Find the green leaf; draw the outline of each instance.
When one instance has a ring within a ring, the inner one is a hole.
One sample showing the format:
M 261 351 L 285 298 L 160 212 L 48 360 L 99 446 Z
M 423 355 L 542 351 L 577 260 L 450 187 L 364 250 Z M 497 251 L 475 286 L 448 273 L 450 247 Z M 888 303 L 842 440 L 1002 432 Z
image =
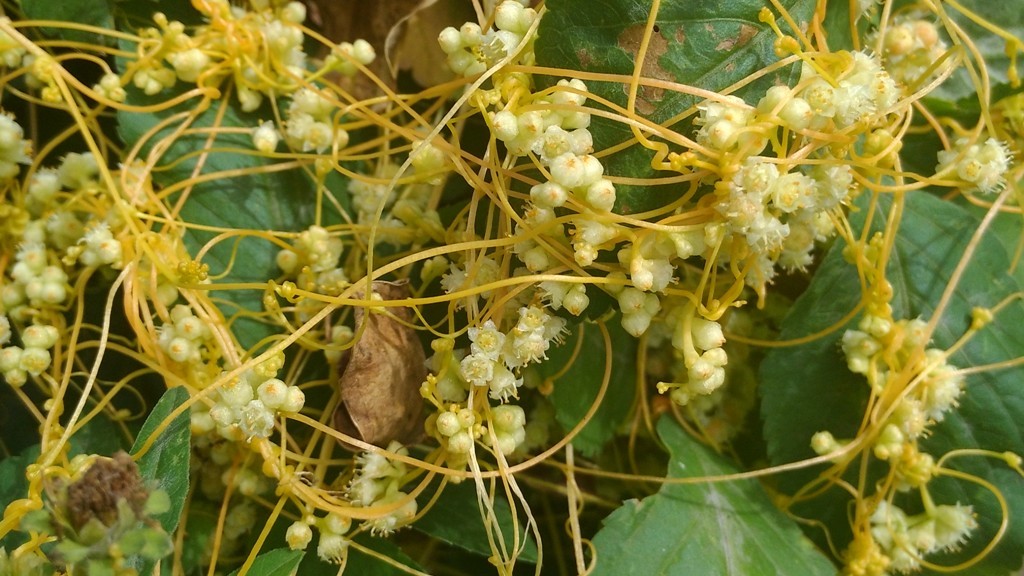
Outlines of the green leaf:
M 1020 92 L 1024 87 L 1012 85 L 1010 79 L 1011 61 L 1007 53 L 1007 41 L 985 27 L 979 25 L 952 5 L 945 5 L 944 10 L 972 41 L 982 56 L 988 71 L 993 103 L 1009 95 Z M 978 91 L 967 69 L 961 65 L 952 76 L 930 93 L 926 100 L 932 108 L 941 113 L 962 117 L 966 113 L 976 117 L 980 110 Z M 1009 2 L 993 2 L 989 0 L 961 0 L 958 4 L 1005 31 L 1017 39 L 1024 38 L 1024 13 L 1017 4 Z M 1015 62 L 1017 76 L 1021 73 L 1020 61 Z
M 188 26 L 196 26 L 204 23 L 202 15 L 193 7 L 191 2 L 169 2 L 165 0 L 111 0 L 115 22 L 118 30 L 131 33 L 137 33 L 139 29 L 154 26 L 153 15 L 158 12 L 165 14 L 170 21 L 179 21 Z
M 487 557 L 492 554 L 477 501 L 476 486 L 468 480 L 460 484 L 451 484 L 447 485 L 435 505 L 412 526 L 417 530 L 465 550 Z M 505 539 L 507 549 L 512 549 L 515 527 L 508 502 L 503 496 L 498 496 L 493 505 L 497 522 Z M 537 563 L 537 551 L 535 543 L 532 539 L 528 539 L 522 522 L 518 522 L 519 542 L 527 541 L 519 560 L 533 563 Z
M 49 20 L 78 23 L 112 30 L 114 26 L 110 4 L 104 0 L 93 0 L 82 2 L 69 2 L 65 0 L 21 0 L 20 4 L 26 16 L 31 19 L 38 20 Z M 101 35 L 81 30 L 66 28 L 48 27 L 43 29 L 46 34 L 58 36 L 66 40 L 90 44 L 99 44 L 110 43 Z
M 855 49 L 853 32 L 851 28 L 851 9 L 854 5 L 847 2 L 834 2 L 827 5 L 824 20 L 822 24 L 830 51 L 851 50 Z M 880 13 L 879 9 L 870 9 L 866 12 L 861 13 L 855 22 L 855 30 L 858 38 L 863 38 L 872 27 L 877 25 Z
M 853 437 L 865 411 L 868 394 L 865 379 L 848 371 L 839 346 L 842 329 L 803 345 L 773 349 L 762 364 L 762 413 L 769 457 L 773 464 L 790 463 L 813 456 L 809 443 L 814 432 L 828 430 L 838 439 Z M 960 207 L 922 192 L 907 194 L 898 236 L 886 272 L 894 290 L 893 309 L 896 318 L 930 318 L 979 221 Z M 1024 392 L 1019 385 L 1024 378 L 1024 367 L 969 375 L 959 409 L 947 415 L 922 444 L 923 450 L 938 457 L 951 450 L 973 448 L 1024 453 Z M 988 233 L 974 254 L 934 334 L 933 347 L 948 348 L 968 327 L 972 307 L 990 307 L 1020 290 L 1019 284 L 1008 274 L 1009 260 L 1000 242 Z M 856 270 L 842 259 L 843 242 L 837 242 L 823 261 L 806 293 L 797 300 L 783 324 L 781 338 L 787 340 L 813 334 L 839 322 L 860 300 L 860 283 Z M 1024 479 L 997 463 L 983 458 L 958 458 L 947 465 L 992 482 L 1010 502 L 1011 527 L 996 550 L 982 562 L 983 567 L 1011 570 L 1021 566 L 1019 550 L 1024 549 L 1024 523 L 1014 520 L 1024 516 Z M 1024 307 L 1012 303 L 949 360 L 962 369 L 1017 358 L 1024 349 Z M 961 553 L 933 558 L 942 565 L 951 565 L 977 554 L 995 534 L 1002 517 L 995 498 L 975 484 L 941 479 L 928 487 L 936 504 L 973 504 L 980 526 Z M 828 529 L 840 549 L 849 541 L 848 510 L 850 495 L 837 488 L 795 510 L 798 514 L 820 520 Z M 783 490 L 791 493 L 820 474 L 820 467 L 792 473 L 780 479 Z M 881 196 L 874 214 L 873 229 L 881 227 L 892 199 Z M 850 217 L 856 235 L 863 227 L 867 213 L 866 196 L 857 201 L 862 209 Z
M 776 37 L 773 31 L 757 18 L 765 3 L 761 0 L 735 0 L 728 2 L 695 2 L 688 0 L 667 0 L 661 3 L 643 67 L 643 76 L 695 86 L 712 91 L 721 91 L 747 78 L 778 60 L 773 47 Z M 545 4 L 548 11 L 541 23 L 534 47 L 539 65 L 589 72 L 631 75 L 649 14 L 649 3 L 626 0 L 548 0 Z M 642 86 L 638 93 L 636 112 L 658 123 L 665 123 L 697 104 L 697 98 L 689 94 Z M 624 213 L 640 212 L 665 204 L 678 197 L 678 187 L 617 185 L 616 211 Z M 640 178 L 656 176 L 649 164 L 653 154 L 637 144 L 602 160 L 607 174 Z M 633 137 L 630 129 L 624 124 L 594 116 L 590 128 L 598 152 Z M 799 67 L 790 67 L 775 74 L 767 75 L 734 93 L 754 103 L 774 83 L 793 83 L 799 75 Z M 624 108 L 627 102 L 628 86 L 621 83 L 586 81 L 590 91 Z M 816 4 L 811 0 L 784 0 L 782 4 L 798 23 L 807 23 Z M 684 133 L 689 130 L 689 121 L 672 126 L 676 130 Z
M 549 398 L 555 409 L 556 420 L 566 431 L 574 428 L 584 417 L 596 399 L 605 373 L 606 349 L 599 325 L 581 323 L 576 325 L 561 346 L 548 351 L 548 359 L 536 368 L 544 378 L 552 378 L 567 367 L 569 368 L 554 381 L 554 388 Z M 613 343 L 611 377 L 604 399 L 592 418 L 573 441 L 573 446 L 586 456 L 591 457 L 598 455 L 630 412 L 634 400 L 637 341 L 622 329 L 617 320 L 606 324 Z
M 775 508 L 761 486 L 754 479 L 713 483 L 665 484 L 657 494 L 641 501 L 631 500 L 611 514 L 593 540 L 597 557 L 595 575 L 612 574 L 737 574 L 747 576 L 784 574 L 833 575 L 836 568 L 801 533 L 794 522 Z M 736 466 L 691 438 L 670 417 L 659 420 L 658 433 L 671 451 L 668 478 L 716 476 L 739 472 Z
M 167 512 L 154 516 L 168 534 L 173 533 L 177 526 L 189 489 L 190 443 L 191 435 L 189 410 L 185 410 L 172 420 L 137 461 L 141 475 L 144 480 L 157 480 L 160 488 L 167 492 L 171 506 Z M 182 387 L 175 387 L 168 390 L 159 400 L 147 418 L 131 451 L 135 455 L 163 423 L 171 413 L 189 398 L 188 392 Z
M 1003 246 L 1006 253 L 1012 257 L 1017 253 L 1024 238 L 1024 214 L 1003 212 L 995 216 L 991 226 L 990 235 L 999 241 Z M 980 220 L 986 213 L 986 208 L 969 203 L 962 196 L 958 196 L 956 200 L 957 205 L 961 206 L 967 211 Z M 1024 262 L 1018 261 L 1013 261 L 1010 271 L 1020 286 L 1024 286 Z
M 261 554 L 256 558 L 246 573 L 247 576 L 288 576 L 296 571 L 306 552 L 287 549 L 276 549 Z M 231 572 L 230 576 L 235 576 L 240 572 L 236 570 Z
M 198 130 L 177 137 L 160 158 L 160 165 L 153 173 L 154 182 L 163 186 L 170 186 L 192 178 L 200 156 L 205 155 L 201 173 L 205 175 L 238 170 L 246 173 L 195 184 L 179 215 L 187 223 L 237 231 L 298 231 L 314 224 L 317 202 L 317 191 L 309 176 L 300 169 L 269 172 L 254 170 L 274 163 L 255 155 L 249 130 L 260 124 L 260 112 L 242 113 L 229 101 L 219 101 L 198 115 L 190 127 L 197 129 L 215 127 L 245 129 L 231 133 L 218 131 L 212 141 L 207 131 Z M 209 264 L 211 276 L 219 276 L 218 283 L 242 282 L 263 284 L 281 274 L 275 260 L 279 247 L 257 237 L 243 235 L 235 239 L 219 243 L 204 256 L 203 262 Z M 275 327 L 245 316 L 262 310 L 263 289 L 233 290 L 212 292 L 223 314 L 229 318 L 241 313 L 231 324 L 232 332 L 244 348 L 249 349 L 262 339 L 274 333 Z M 118 114 L 120 136 L 126 142 L 138 142 L 150 130 L 173 115 L 191 110 L 197 102 L 191 101 L 158 113 L 122 112 Z M 186 233 L 186 246 L 193 255 L 218 233 L 190 228 Z M 172 95 L 168 92 L 152 98 L 142 96 L 136 89 L 128 89 L 130 104 L 151 105 L 164 101 Z M 349 200 L 342 194 L 347 182 L 337 174 L 329 178 L 324 194 L 336 194 L 344 205 Z M 333 202 L 324 199 L 322 225 L 340 221 Z M 144 155 L 151 152 L 154 144 L 171 135 L 177 124 L 160 130 L 143 148 Z
M 361 576 L 408 576 L 409 572 L 396 567 L 375 556 L 370 555 L 358 550 L 354 547 L 350 547 L 345 565 L 345 574 L 351 574 Z M 393 560 L 415 570 L 422 571 L 420 567 L 392 542 L 386 539 L 374 537 L 363 534 L 355 539 L 356 543 L 382 556 Z M 298 573 L 304 576 L 337 576 L 339 569 L 337 565 L 325 562 L 313 553 L 306 555 Z

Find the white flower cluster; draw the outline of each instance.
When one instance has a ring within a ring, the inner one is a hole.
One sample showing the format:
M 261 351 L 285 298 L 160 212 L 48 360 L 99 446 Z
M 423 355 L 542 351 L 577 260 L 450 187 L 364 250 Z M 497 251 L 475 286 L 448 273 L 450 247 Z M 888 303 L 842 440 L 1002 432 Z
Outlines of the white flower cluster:
M 842 337 L 842 348 L 847 360 L 848 367 L 852 372 L 868 376 L 870 381 L 880 392 L 887 382 L 889 372 L 899 372 L 911 358 L 916 358 L 915 352 L 927 344 L 925 333 L 927 324 L 921 319 L 891 321 L 874 315 L 864 315 L 859 324 L 859 330 L 847 330 Z M 903 417 L 896 423 L 909 440 L 916 438 L 923 432 L 923 426 L 929 420 L 937 422 L 943 420 L 944 414 L 955 407 L 965 385 L 964 377 L 947 360 L 945 351 L 929 347 L 913 371 L 921 381 L 915 385 L 915 393 L 904 398 L 901 402 L 904 406 L 894 415 Z M 894 330 L 899 331 L 902 337 L 898 339 L 890 338 Z M 890 349 L 891 341 L 899 344 L 898 349 Z M 886 364 L 886 359 L 896 364 Z
M 68 256 L 76 260 L 80 264 L 90 267 L 109 265 L 113 268 L 118 269 L 122 267 L 122 244 L 113 235 L 108 224 L 103 221 L 95 224 L 87 230 L 79 241 L 79 245 L 67 248 Z
M 447 56 L 447 64 L 454 73 L 469 77 L 482 73 L 495 63 L 508 55 L 523 41 L 526 33 L 537 18 L 537 12 L 532 8 L 525 7 L 523 3 L 513 0 L 507 0 L 495 7 L 495 25 L 497 30 L 492 29 L 485 31 L 476 23 L 466 23 L 460 28 L 448 27 L 441 31 L 438 40 L 441 48 Z
M 453 404 L 450 409 L 437 414 L 434 426 L 440 436 L 439 440 L 450 454 L 460 456 L 469 454 L 473 447 L 475 440 L 481 433 L 481 428 L 473 411 L 466 408 L 458 408 L 458 405 Z M 448 465 L 452 465 L 451 458 Z
M 755 131 L 743 130 L 756 121 L 755 110 L 749 106 L 740 98 L 733 96 L 723 96 L 721 100 L 708 100 L 698 105 L 698 116 L 694 123 L 700 127 L 696 136 L 697 143 L 721 152 L 727 152 L 741 145 L 748 148 L 748 154 L 758 154 L 768 141 Z
M 367 521 L 374 534 L 388 534 L 411 521 L 417 510 L 417 502 L 400 489 L 407 473 L 407 466 L 400 461 L 390 459 L 385 455 L 372 452 L 365 452 L 356 457 L 357 468 L 348 488 L 348 495 L 353 505 L 360 506 L 382 506 L 403 502 L 388 514 L 376 517 Z M 394 440 L 388 447 L 388 451 L 406 456 L 409 452 Z
M 919 570 L 924 556 L 938 552 L 958 550 L 977 526 L 972 507 L 960 505 L 934 505 L 917 515 L 908 515 L 898 506 L 882 501 L 871 517 L 871 534 L 875 541 L 890 561 L 889 568 L 899 573 L 907 573 Z
M 544 296 L 548 307 L 556 311 L 563 308 L 573 315 L 578 316 L 584 312 L 589 305 L 590 300 L 586 292 L 586 284 L 552 281 L 539 282 L 538 288 Z
M 0 314 L 0 373 L 9 385 L 15 387 L 22 387 L 27 381 L 28 375 L 38 376 L 50 366 L 52 360 L 49 350 L 55 346 L 59 336 L 58 330 L 54 326 L 33 324 L 23 329 L 20 334 L 22 346 L 7 346 L 11 339 L 12 332 L 8 316 Z
M 321 94 L 311 88 L 302 88 L 293 94 L 287 113 L 286 130 L 286 139 L 293 148 L 306 152 L 315 150 L 318 154 L 331 147 L 343 148 L 348 144 L 349 136 L 347 131 L 335 125 L 334 113 L 338 110 L 336 106 Z
M 93 216 L 88 228 L 82 221 L 83 215 L 66 202 L 58 202 L 58 195 L 65 191 L 75 198 L 102 196 L 106 193 L 97 183 L 99 167 L 92 154 L 68 153 L 57 168 L 41 168 L 34 172 L 25 185 L 27 210 L 31 217 L 21 230 L 21 244 L 12 264 L 7 271 L 7 277 L 0 284 L 0 308 L 17 321 L 24 321 L 41 308 L 62 306 L 68 295 L 69 270 L 76 262 L 88 266 L 121 266 L 122 247 L 111 229 L 111 223 L 118 222 L 117 214 L 109 213 L 103 219 Z M 58 253 L 66 249 L 65 257 L 58 259 Z
M 325 66 L 338 72 L 345 76 L 354 76 L 358 71 L 357 63 L 368 67 L 377 57 L 371 44 L 365 40 L 359 39 L 354 42 L 342 42 L 335 47 L 325 62 Z
M 182 304 L 174 307 L 170 312 L 170 322 L 163 324 L 158 331 L 158 343 L 162 350 L 175 362 L 198 364 L 201 360 L 203 347 L 211 337 L 209 326 L 201 319 L 195 316 L 192 310 L 189 306 Z
M 526 418 L 525 411 L 519 406 L 508 404 L 493 407 L 491 415 L 491 425 L 494 435 L 494 446 L 503 456 L 509 456 L 526 441 Z M 485 433 L 484 438 L 490 440 L 490 435 Z
M 348 190 L 359 222 L 368 224 L 376 222 L 376 215 L 380 209 L 385 216 L 388 210 L 394 203 L 395 199 L 394 195 L 389 195 L 388 183 L 398 172 L 400 166 L 391 162 L 382 162 L 378 167 L 374 176 L 375 181 L 357 180 L 352 180 L 349 184 Z
M 91 152 L 70 153 L 63 157 L 58 168 L 41 168 L 32 174 L 27 186 L 29 208 L 34 215 L 41 216 L 49 211 L 51 220 L 45 224 L 49 242 L 59 248 L 65 248 L 79 241 L 85 228 L 75 215 L 61 208 L 62 203 L 56 201 L 59 194 L 64 191 L 75 193 L 90 191 L 98 192 L 99 163 Z
M 617 295 L 617 299 L 622 316 L 621 325 L 626 331 L 634 336 L 639 337 L 646 332 L 654 317 L 661 309 L 661 302 L 657 294 L 646 292 L 634 287 L 627 286 L 622 288 L 612 287 L 608 290 Z
M 952 172 L 961 180 L 967 183 L 963 188 L 965 192 L 978 191 L 984 193 L 992 193 L 1001 190 L 1005 185 L 1005 174 L 1009 168 L 1011 157 L 1007 146 L 993 137 L 980 144 L 972 144 L 967 139 L 961 138 L 956 141 L 953 150 L 938 151 L 937 175 Z
M 30 309 L 45 307 L 59 306 L 66 300 L 68 293 L 68 275 L 61 266 L 50 263 L 46 247 L 41 241 L 30 241 L 22 245 L 15 256 L 15 263 L 9 273 L 13 283 L 5 284 L 2 291 L 2 300 L 5 309 L 17 318 L 27 314 Z
M 31 148 L 31 143 L 24 139 L 24 130 L 9 113 L 0 113 L 0 179 L 7 179 L 15 177 L 19 171 L 18 164 L 27 164 L 31 162 L 29 155 Z
M 707 320 L 697 315 L 693 306 L 683 306 L 673 310 L 670 317 L 675 326 L 672 336 L 672 347 L 682 353 L 685 372 L 685 381 L 669 383 L 661 382 L 657 385 L 659 393 L 669 392 L 671 400 L 682 407 L 689 404 L 696 398 L 709 396 L 719 389 L 725 382 L 725 367 L 728 362 L 728 356 L 723 347 L 726 342 L 721 324 L 716 321 Z
M 524 381 L 516 373 L 520 368 L 544 358 L 551 343 L 559 337 L 565 328 L 566 320 L 548 314 L 541 308 L 534 306 L 520 307 L 518 321 L 506 334 L 499 331 L 493 321 L 488 320 L 483 326 L 469 329 L 470 353 L 461 360 L 461 376 L 467 382 L 475 386 L 488 386 L 491 399 L 504 401 L 517 396 L 517 391 Z
M 279 268 L 288 276 L 296 279 L 296 284 L 303 289 L 331 295 L 339 295 L 349 284 L 348 276 L 339 264 L 344 247 L 342 239 L 329 233 L 328 229 L 314 225 L 298 235 L 290 249 L 282 249 L 277 253 L 276 262 Z M 305 319 L 310 317 L 322 308 L 323 303 L 315 300 L 303 299 L 298 304 L 300 317 Z
M 518 113 L 509 105 L 492 115 L 492 131 L 497 139 L 504 142 L 510 154 L 520 156 L 533 153 L 551 176 L 548 180 L 532 187 L 529 194 L 533 205 L 528 208 L 525 223 L 534 228 L 543 226 L 555 218 L 555 210 L 572 200 L 579 214 L 573 241 L 575 259 L 581 265 L 589 265 L 596 259 L 598 247 L 616 237 L 619 232 L 615 226 L 602 223 L 599 218 L 613 209 L 617 192 L 611 181 L 604 177 L 604 166 L 593 154 L 593 139 L 589 130 L 590 114 L 579 110 L 586 100 L 586 86 L 581 80 L 559 80 L 551 95 L 533 97 L 529 108 L 517 103 Z M 514 250 L 529 270 L 539 273 L 553 265 L 547 250 L 535 240 L 529 239 L 515 243 Z M 544 235 L 555 240 L 565 237 L 561 226 L 549 226 Z M 519 226 L 516 233 L 525 231 Z
M 747 159 L 724 190 L 729 193 L 715 203 L 714 208 L 725 220 L 725 241 L 740 239 L 756 259 L 747 279 L 748 284 L 755 287 L 762 286 L 773 278 L 776 261 L 788 269 L 802 269 L 811 263 L 815 242 L 826 240 L 835 233 L 828 211 L 848 201 L 853 187 L 853 175 L 848 165 L 817 166 L 810 171 L 810 175 L 797 171 L 781 174 L 777 164 L 755 157 Z M 730 256 L 722 253 L 723 262 L 727 262 Z
M 103 75 L 97 83 L 92 86 L 92 89 L 100 96 L 116 102 L 124 102 L 127 97 L 127 93 L 122 84 L 121 77 L 114 73 L 108 73 Z
M 345 558 L 350 541 L 346 535 L 351 527 L 351 520 L 336 513 L 330 513 L 326 516 L 318 520 L 308 519 L 316 522 L 319 533 L 319 538 L 317 550 L 318 557 L 326 562 L 339 563 Z M 312 537 L 312 531 L 309 526 L 309 521 L 300 521 L 293 524 L 287 531 L 286 539 L 292 549 L 304 549 Z
M 473 411 L 453 405 L 448 409 L 437 414 L 434 426 L 443 445 L 449 453 L 448 464 L 453 467 L 459 467 L 463 465 L 472 449 L 475 441 L 480 439 L 486 443 L 491 443 L 491 436 L 478 420 Z M 510 456 L 526 439 L 526 418 L 524 410 L 519 406 L 508 404 L 502 404 L 491 409 L 491 426 L 494 433 L 494 446 L 503 456 Z
M 284 272 L 290 275 L 299 273 L 307 266 L 312 272 L 319 273 L 328 272 L 336 268 L 344 248 L 341 238 L 331 235 L 324 227 L 313 225 L 298 235 L 291 249 L 282 249 L 276 256 L 277 265 Z
M 303 50 L 304 35 L 300 26 L 307 16 L 305 6 L 298 2 L 277 3 L 253 2 L 253 11 L 229 4 L 226 0 L 210 0 L 196 5 L 208 22 L 196 28 L 190 36 L 181 22 L 171 21 L 161 12 L 153 16 L 157 27 L 142 31 L 143 40 L 139 46 L 139 67 L 131 81 L 148 95 L 154 95 L 180 81 L 189 83 L 216 84 L 229 75 L 234 81 L 237 95 L 243 111 L 255 111 L 263 102 L 265 95 L 294 90 L 293 78 L 302 75 L 306 68 L 306 55 Z M 108 81 L 109 86 L 99 85 L 106 90 L 115 88 L 112 81 Z M 251 38 L 249 42 L 237 42 L 238 37 Z
M 913 387 L 900 393 L 900 399 L 885 421 L 879 423 L 880 430 L 871 448 L 875 457 L 890 464 L 895 476 L 897 491 L 925 486 L 934 476 L 936 467 L 932 456 L 919 450 L 917 440 L 925 435 L 929 426 L 944 419 L 945 413 L 956 406 L 965 384 L 963 375 L 947 362 L 946 353 L 938 349 L 924 348 L 928 344 L 926 323 L 919 319 L 894 321 L 870 313 L 860 320 L 859 330 L 846 330 L 841 341 L 850 371 L 865 375 L 876 394 L 884 394 L 887 387 L 898 386 Z M 829 434 L 819 431 L 812 440 L 812 448 L 820 454 L 830 453 L 842 445 Z
M 221 436 L 230 440 L 248 440 L 255 437 L 266 438 L 273 432 L 277 414 L 294 414 L 301 410 L 305 401 L 304 393 L 296 386 L 291 386 L 276 377 L 268 376 L 266 370 L 247 370 L 239 377 L 226 382 L 218 388 L 218 400 L 208 413 L 208 417 L 202 416 L 193 419 L 193 429 L 199 432 L 208 432 L 215 428 Z
M 449 271 L 442 276 L 441 285 L 448 295 L 454 292 L 488 284 L 501 278 L 501 267 L 495 259 L 489 256 L 481 256 L 462 265 L 451 264 Z M 479 294 L 468 296 L 459 300 L 456 305 L 460 308 L 474 306 L 480 296 L 486 299 L 491 295 L 491 291 L 484 291 Z
M 921 85 L 928 82 L 934 78 L 938 71 L 934 69 L 928 77 L 924 76 L 928 69 L 940 60 L 949 47 L 940 34 L 939 27 L 935 22 L 925 19 L 923 14 L 918 12 L 905 12 L 895 16 L 888 25 L 882 38 L 881 51 L 886 69 L 897 82 L 910 86 Z M 877 33 L 867 39 L 868 44 L 872 44 L 877 41 Z
M 837 128 L 843 129 L 860 123 L 872 124 L 890 109 L 896 102 L 900 94 L 895 82 L 881 65 L 877 58 L 864 52 L 851 52 L 852 61 L 835 86 L 826 79 L 821 77 L 812 65 L 804 64 L 799 85 L 803 87 L 796 91 L 796 95 L 802 98 L 809 104 L 813 114 L 809 126 L 815 130 L 826 126 L 831 119 Z
M 258 126 L 252 129 L 252 135 L 253 145 L 255 149 L 263 153 L 268 154 L 275 151 L 280 140 L 281 136 L 275 125 L 272 121 L 264 121 Z

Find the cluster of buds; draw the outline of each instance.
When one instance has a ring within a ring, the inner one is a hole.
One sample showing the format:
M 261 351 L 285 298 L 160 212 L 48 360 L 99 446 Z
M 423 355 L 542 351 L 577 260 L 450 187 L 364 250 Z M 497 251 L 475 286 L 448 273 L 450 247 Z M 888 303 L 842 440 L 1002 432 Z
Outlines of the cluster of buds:
M 10 386 L 21 387 L 27 382 L 28 375 L 37 376 L 50 367 L 52 360 L 49 350 L 56 345 L 59 335 L 57 328 L 53 326 L 33 324 L 23 329 L 20 334 L 21 346 L 8 345 L 12 338 L 12 330 L 8 317 L 0 313 L 0 373 Z

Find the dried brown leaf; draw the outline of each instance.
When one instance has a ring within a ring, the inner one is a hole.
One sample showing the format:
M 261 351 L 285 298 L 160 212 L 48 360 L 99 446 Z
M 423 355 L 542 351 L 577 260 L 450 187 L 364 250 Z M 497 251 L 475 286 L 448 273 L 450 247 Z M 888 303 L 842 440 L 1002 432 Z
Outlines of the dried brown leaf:
M 413 315 L 408 307 L 383 307 L 372 309 L 357 307 L 354 311 L 358 340 L 342 359 L 339 368 L 339 387 L 341 402 L 334 415 L 334 426 L 341 432 L 371 444 L 385 446 L 393 439 L 407 444 L 413 442 L 423 433 L 423 423 L 421 417 L 423 401 L 419 391 L 427 374 L 424 351 L 414 329 L 408 325 Z M 378 281 L 373 283 L 372 290 L 386 300 L 400 300 L 410 297 L 406 285 Z
M 305 0 L 310 12 L 310 22 L 319 28 L 325 37 L 335 42 L 364 39 L 373 46 L 378 56 L 368 68 L 386 84 L 394 89 L 398 70 L 410 70 L 415 81 L 423 86 L 433 86 L 453 78 L 445 63 L 445 56 L 437 44 L 437 34 L 447 26 L 458 26 L 468 20 L 475 20 L 471 1 L 462 0 Z M 378 87 L 368 78 L 360 75 L 353 78 L 333 78 L 358 98 L 367 98 L 379 93 Z

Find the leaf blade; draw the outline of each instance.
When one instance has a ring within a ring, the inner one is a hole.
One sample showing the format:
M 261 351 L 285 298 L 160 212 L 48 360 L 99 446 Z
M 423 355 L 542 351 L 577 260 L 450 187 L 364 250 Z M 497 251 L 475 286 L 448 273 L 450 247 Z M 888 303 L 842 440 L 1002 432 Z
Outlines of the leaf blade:
M 253 563 L 246 572 L 246 576 L 285 576 L 294 574 L 305 555 L 305 551 L 285 549 L 269 550 L 257 556 Z M 236 569 L 228 576 L 237 576 L 240 569 Z
M 483 529 L 475 488 L 470 481 L 457 485 L 451 484 L 446 486 L 433 507 L 413 525 L 415 529 L 447 543 L 482 556 L 488 557 L 492 554 L 487 536 Z M 502 534 L 506 536 L 506 544 L 510 547 L 512 543 L 511 534 L 515 528 L 507 499 L 499 498 L 494 504 L 495 515 Z M 526 540 L 525 546 L 518 558 L 522 561 L 536 563 L 538 559 L 536 544 L 531 539 L 527 539 L 521 524 L 519 542 Z
M 167 491 L 171 504 L 169 511 L 155 516 L 167 533 L 173 533 L 177 527 L 189 490 L 190 446 L 191 437 L 190 418 L 190 411 L 187 409 L 174 418 L 137 461 L 140 474 L 145 481 L 158 481 L 160 488 Z M 143 447 L 172 412 L 189 399 L 188 391 L 181 387 L 175 387 L 168 390 L 159 400 L 147 418 L 131 450 L 132 455 L 138 454 Z
M 793 521 L 774 508 L 765 492 L 753 479 L 732 482 L 689 484 L 665 484 L 658 493 L 639 502 L 631 501 L 611 514 L 593 540 L 597 553 L 596 574 L 738 574 L 754 576 L 761 574 L 835 574 L 835 567 L 804 538 Z M 668 478 L 723 475 L 738 472 L 736 467 L 689 437 L 674 421 L 666 417 L 658 422 L 658 433 L 671 452 Z
M 583 420 L 596 400 L 604 376 L 607 351 L 599 326 L 592 324 L 577 324 L 561 346 L 548 350 L 548 359 L 537 367 L 538 372 L 547 379 L 559 374 L 549 399 L 554 407 L 556 420 L 563 429 L 570 430 Z M 628 415 L 633 405 L 636 368 L 637 341 L 615 322 L 605 324 L 613 343 L 611 375 L 605 396 L 590 420 L 573 440 L 573 446 L 586 456 L 591 457 L 598 455 Z
M 842 328 L 810 343 L 770 351 L 761 367 L 764 432 L 771 464 L 789 463 L 811 457 L 810 438 L 816 431 L 829 430 L 839 440 L 856 434 L 869 397 L 865 381 L 847 370 L 839 345 Z M 930 318 L 979 221 L 962 208 L 923 192 L 907 195 L 900 226 L 886 276 L 894 287 L 893 309 L 895 318 Z M 932 435 L 922 442 L 922 451 L 939 456 L 953 449 L 976 448 L 1021 453 L 1024 449 L 1024 396 L 1016 383 L 1024 376 L 1024 368 L 970 375 L 958 408 L 932 429 Z M 932 347 L 947 348 L 967 329 L 973 307 L 990 307 L 1021 288 L 1009 273 L 1009 260 L 999 241 L 989 233 L 982 240 L 935 331 Z M 857 271 L 843 261 L 841 241 L 827 254 L 806 293 L 797 300 L 782 326 L 781 339 L 786 340 L 813 334 L 839 321 L 861 299 Z M 1024 348 L 1024 308 L 1012 305 L 949 360 L 960 369 L 1017 357 Z M 937 504 L 973 503 L 981 527 L 959 554 L 937 557 L 942 564 L 954 564 L 977 554 L 997 530 L 1002 515 L 996 500 L 972 483 L 942 480 L 928 487 Z M 1013 517 L 1024 513 L 1024 480 L 983 459 L 956 461 L 952 466 L 993 483 L 1009 498 Z M 847 542 L 850 537 L 847 514 L 848 499 L 837 489 L 796 511 L 824 522 L 837 542 Z M 1012 551 L 1024 548 L 1024 525 L 1014 523 L 997 550 L 982 562 L 982 568 L 1012 570 L 1020 566 L 1021 558 Z M 818 475 L 820 467 L 783 476 L 781 486 L 791 493 Z M 875 210 L 873 230 L 878 230 L 891 202 L 882 196 Z M 850 217 L 855 233 L 864 228 L 866 197 L 858 201 L 862 209 Z M 845 327 L 855 327 L 856 317 Z

